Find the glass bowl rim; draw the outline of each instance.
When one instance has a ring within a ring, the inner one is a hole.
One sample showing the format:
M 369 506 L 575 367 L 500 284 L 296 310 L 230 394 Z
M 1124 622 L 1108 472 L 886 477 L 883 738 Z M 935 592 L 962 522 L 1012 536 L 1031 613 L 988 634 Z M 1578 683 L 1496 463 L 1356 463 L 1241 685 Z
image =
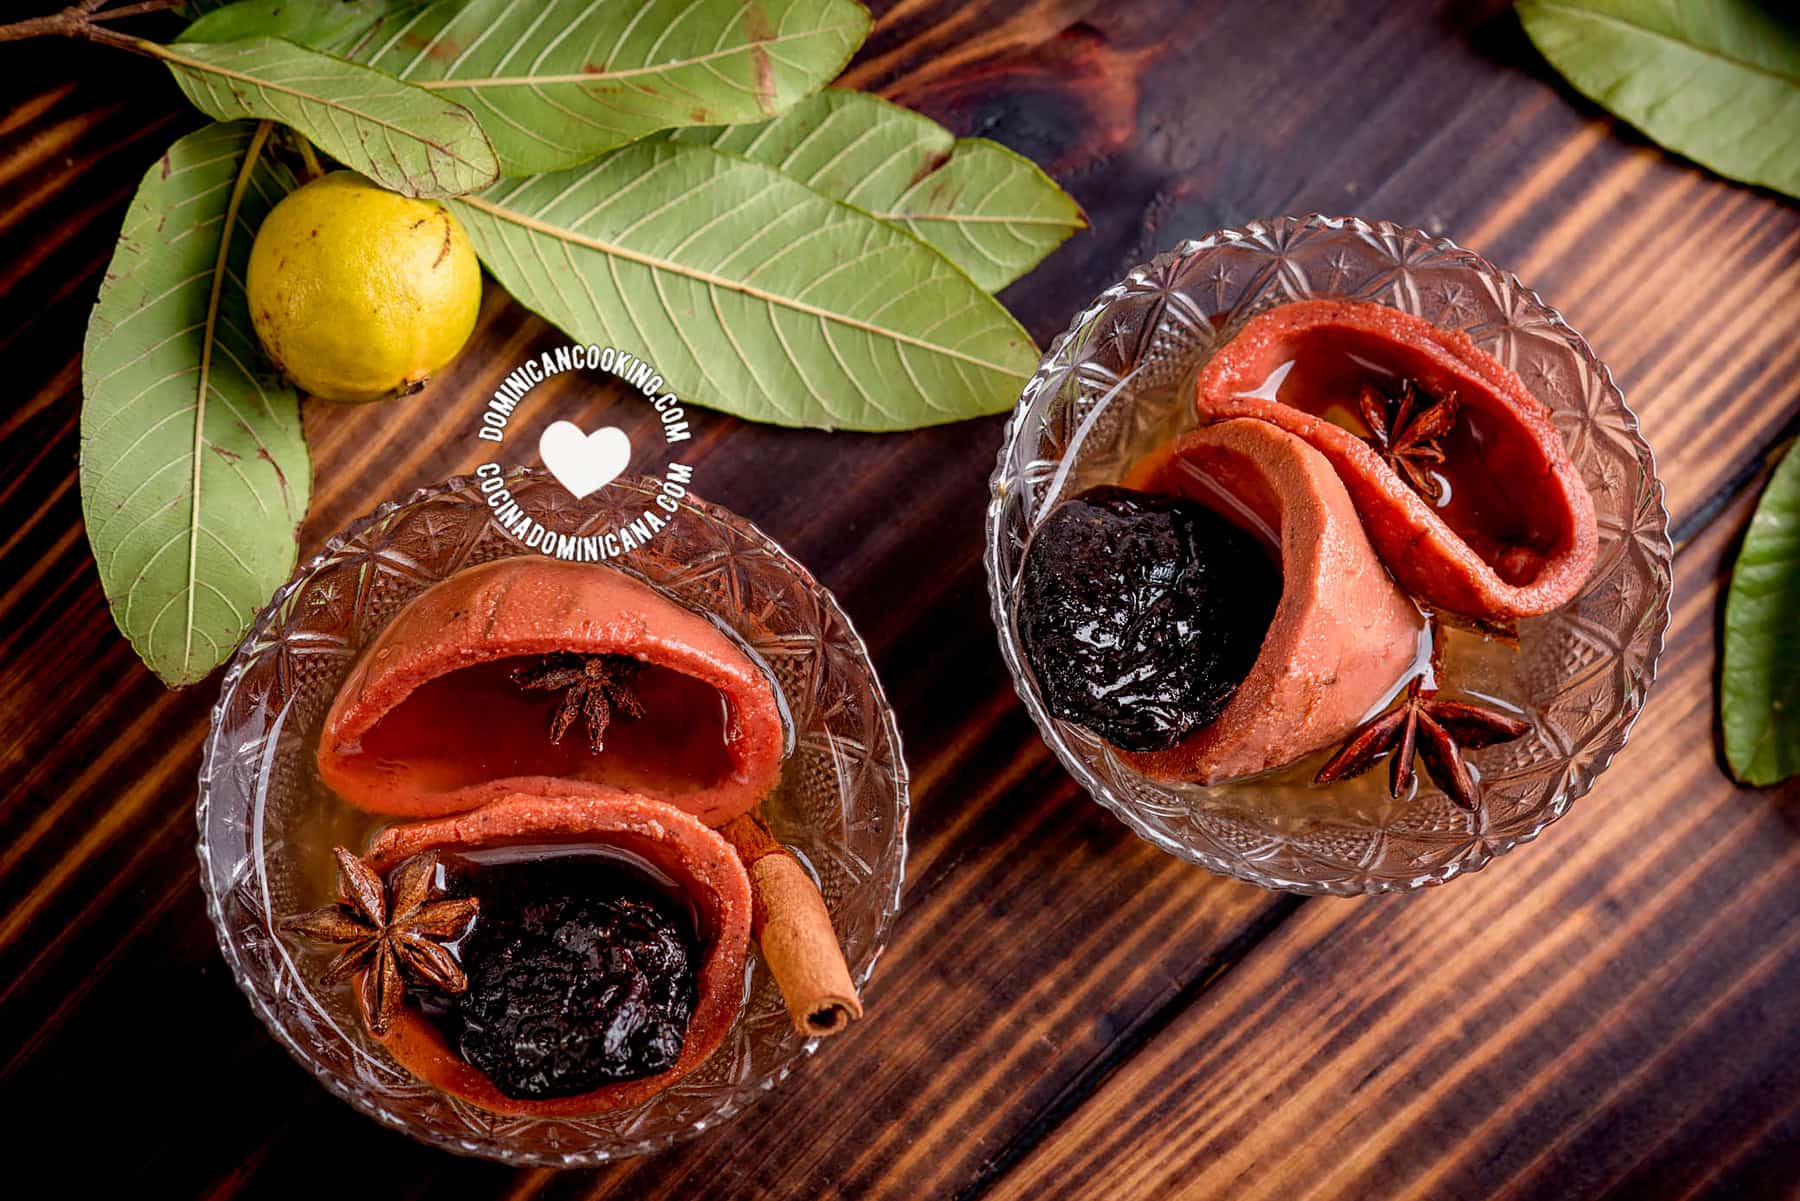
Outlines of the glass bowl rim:
M 268 1033 L 306 1072 L 356 1112 L 429 1147 L 491 1162 L 562 1169 L 589 1167 L 659 1153 L 729 1121 L 788 1078 L 799 1065 L 817 1052 L 823 1038 L 807 1038 L 769 1074 L 734 1089 L 729 1103 L 689 1126 L 613 1148 L 552 1153 L 517 1149 L 455 1137 L 412 1122 L 350 1086 L 305 1051 L 270 1010 L 264 997 L 247 985 L 240 954 L 227 931 L 223 897 L 213 884 L 207 823 L 215 760 L 220 754 L 221 718 L 250 663 L 243 648 L 258 643 L 290 597 L 339 550 L 397 511 L 481 483 L 474 474 L 458 474 L 418 488 L 405 497 L 384 501 L 327 538 L 317 553 L 296 567 L 247 627 L 232 655 L 209 713 L 207 735 L 203 745 L 195 807 L 198 874 L 215 940 L 236 986 Z M 859 994 L 865 991 L 892 937 L 906 878 L 911 808 L 910 776 L 897 718 L 862 635 L 833 594 L 799 561 L 748 517 L 691 493 L 678 503 L 761 544 L 800 579 L 829 615 L 841 624 L 846 644 L 868 668 L 866 675 L 870 696 L 879 709 L 882 729 L 893 750 L 894 830 L 884 857 L 893 859 L 891 887 L 880 895 L 881 912 L 867 963 L 852 976 Z M 619 477 L 615 483 L 653 493 L 660 488 L 659 480 L 635 475 Z M 504 473 L 508 481 L 552 478 L 541 468 L 516 467 Z
M 1289 880 L 1256 874 L 1246 862 L 1214 855 L 1167 836 L 1142 820 L 1128 801 L 1113 794 L 1056 732 L 1055 722 L 1027 682 L 1029 668 L 1018 658 L 1001 554 L 1008 492 L 1015 474 L 1008 468 L 1022 436 L 1030 404 L 1051 375 L 1067 370 L 1061 358 L 1086 327 L 1128 292 L 1134 277 L 1150 275 L 1196 254 L 1280 230 L 1318 229 L 1412 240 L 1449 255 L 1464 269 L 1484 271 L 1510 282 L 1529 305 L 1597 370 L 1603 392 L 1618 401 L 1621 432 L 1649 466 L 1649 482 L 1644 501 L 1654 509 L 1654 549 L 1669 568 L 1659 601 L 1651 607 L 1643 670 L 1617 721 L 1617 736 L 1594 760 L 1589 780 L 1598 780 L 1626 745 L 1655 683 L 1672 615 L 1674 554 L 1665 488 L 1640 422 L 1607 364 L 1562 314 L 1516 276 L 1448 237 L 1389 221 L 1312 212 L 1249 221 L 1186 240 L 1130 269 L 1072 316 L 1066 328 L 1054 337 L 1009 413 L 988 485 L 984 553 L 990 616 L 1015 692 L 1055 757 L 1092 800 L 1108 810 L 1138 836 L 1162 851 L 1218 874 L 1269 889 L 1305 895 L 1353 896 L 1410 893 L 1479 871 L 1499 856 L 1536 838 L 1585 796 L 1592 783 L 1549 806 L 1530 827 L 1501 840 L 1483 841 L 1481 851 L 1403 880 L 1325 881 Z

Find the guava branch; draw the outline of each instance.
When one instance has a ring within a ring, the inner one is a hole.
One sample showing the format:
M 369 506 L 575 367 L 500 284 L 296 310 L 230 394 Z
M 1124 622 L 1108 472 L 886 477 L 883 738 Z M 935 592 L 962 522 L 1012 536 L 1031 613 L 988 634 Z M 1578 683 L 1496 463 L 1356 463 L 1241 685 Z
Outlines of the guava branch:
M 145 47 L 149 44 L 105 28 L 101 23 L 174 9 L 182 0 L 145 0 L 115 8 L 105 8 L 106 0 L 83 0 L 58 12 L 0 26 L 0 43 L 49 36 L 73 37 L 116 45 L 143 53 L 150 53 Z

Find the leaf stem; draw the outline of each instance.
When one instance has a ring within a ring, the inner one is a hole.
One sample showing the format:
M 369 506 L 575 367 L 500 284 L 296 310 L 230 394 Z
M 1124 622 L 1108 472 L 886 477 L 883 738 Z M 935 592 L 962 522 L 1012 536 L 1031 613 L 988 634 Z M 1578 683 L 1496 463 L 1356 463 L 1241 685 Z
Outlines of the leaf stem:
M 321 177 L 324 173 L 314 148 L 309 139 L 295 130 L 294 138 L 306 172 L 308 182 Z
M 162 11 L 168 11 L 178 6 L 183 0 L 141 0 L 141 2 L 114 9 L 107 9 L 93 14 L 92 21 L 112 21 Z

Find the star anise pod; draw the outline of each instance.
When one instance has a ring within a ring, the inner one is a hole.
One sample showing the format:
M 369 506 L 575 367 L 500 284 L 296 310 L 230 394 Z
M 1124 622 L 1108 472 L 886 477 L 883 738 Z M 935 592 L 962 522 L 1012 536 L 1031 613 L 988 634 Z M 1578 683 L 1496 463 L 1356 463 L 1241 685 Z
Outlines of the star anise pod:
M 558 651 L 544 656 L 535 664 L 512 671 L 512 682 L 527 690 L 563 691 L 563 697 L 551 724 L 551 742 L 557 745 L 578 716 L 585 717 L 590 747 L 596 755 L 604 749 L 604 734 L 614 719 L 642 717 L 645 709 L 631 686 L 642 664 L 628 655 L 588 655 Z
M 1480 792 L 1462 756 L 1463 749 L 1476 749 L 1516 739 L 1528 731 L 1530 723 L 1498 710 L 1466 702 L 1435 699 L 1435 689 L 1425 689 L 1422 675 L 1411 680 L 1399 704 L 1362 726 L 1318 772 L 1314 782 L 1323 784 L 1360 775 L 1386 755 L 1389 759 L 1390 796 L 1401 798 L 1413 783 L 1415 757 L 1422 758 L 1432 780 L 1462 809 L 1473 811 Z
M 1443 463 L 1445 457 L 1442 442 L 1454 426 L 1460 402 L 1453 391 L 1434 401 L 1410 380 L 1404 381 L 1399 398 L 1390 398 L 1371 385 L 1365 385 L 1358 398 L 1359 413 L 1371 432 L 1370 441 L 1390 466 L 1435 505 L 1444 500 L 1444 483 L 1429 470 L 1431 465 Z
M 467 978 L 450 950 L 441 943 L 459 938 L 479 911 L 476 898 L 438 899 L 436 851 L 407 858 L 393 873 L 390 888 L 369 865 L 341 846 L 333 849 L 339 864 L 341 901 L 286 920 L 283 927 L 307 938 L 345 947 L 323 972 L 320 980 L 328 985 L 360 971 L 358 994 L 368 1028 L 377 1036 L 385 1035 L 400 1012 L 407 977 L 453 995 L 467 990 Z

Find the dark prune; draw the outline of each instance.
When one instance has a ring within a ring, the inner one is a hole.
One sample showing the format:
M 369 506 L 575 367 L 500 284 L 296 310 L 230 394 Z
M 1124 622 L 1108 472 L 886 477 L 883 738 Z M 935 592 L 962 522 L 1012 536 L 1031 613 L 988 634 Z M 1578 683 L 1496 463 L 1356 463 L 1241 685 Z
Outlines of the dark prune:
M 461 950 L 470 987 L 450 1003 L 446 1019 L 462 1057 L 484 1072 L 504 1095 L 524 1100 L 579 1095 L 611 1082 L 640 1078 L 669 1069 L 680 1054 L 696 999 L 695 947 L 669 903 L 642 890 L 635 895 L 616 878 L 608 880 L 606 894 L 546 895 L 538 888 L 520 895 L 484 886 L 482 916 Z
M 1086 727 L 1123 750 L 1165 750 L 1215 719 L 1255 662 L 1281 593 L 1280 573 L 1256 538 L 1197 501 L 1099 486 L 1061 503 L 1045 518 L 1027 549 L 1017 607 L 1023 648 L 1052 714 Z

